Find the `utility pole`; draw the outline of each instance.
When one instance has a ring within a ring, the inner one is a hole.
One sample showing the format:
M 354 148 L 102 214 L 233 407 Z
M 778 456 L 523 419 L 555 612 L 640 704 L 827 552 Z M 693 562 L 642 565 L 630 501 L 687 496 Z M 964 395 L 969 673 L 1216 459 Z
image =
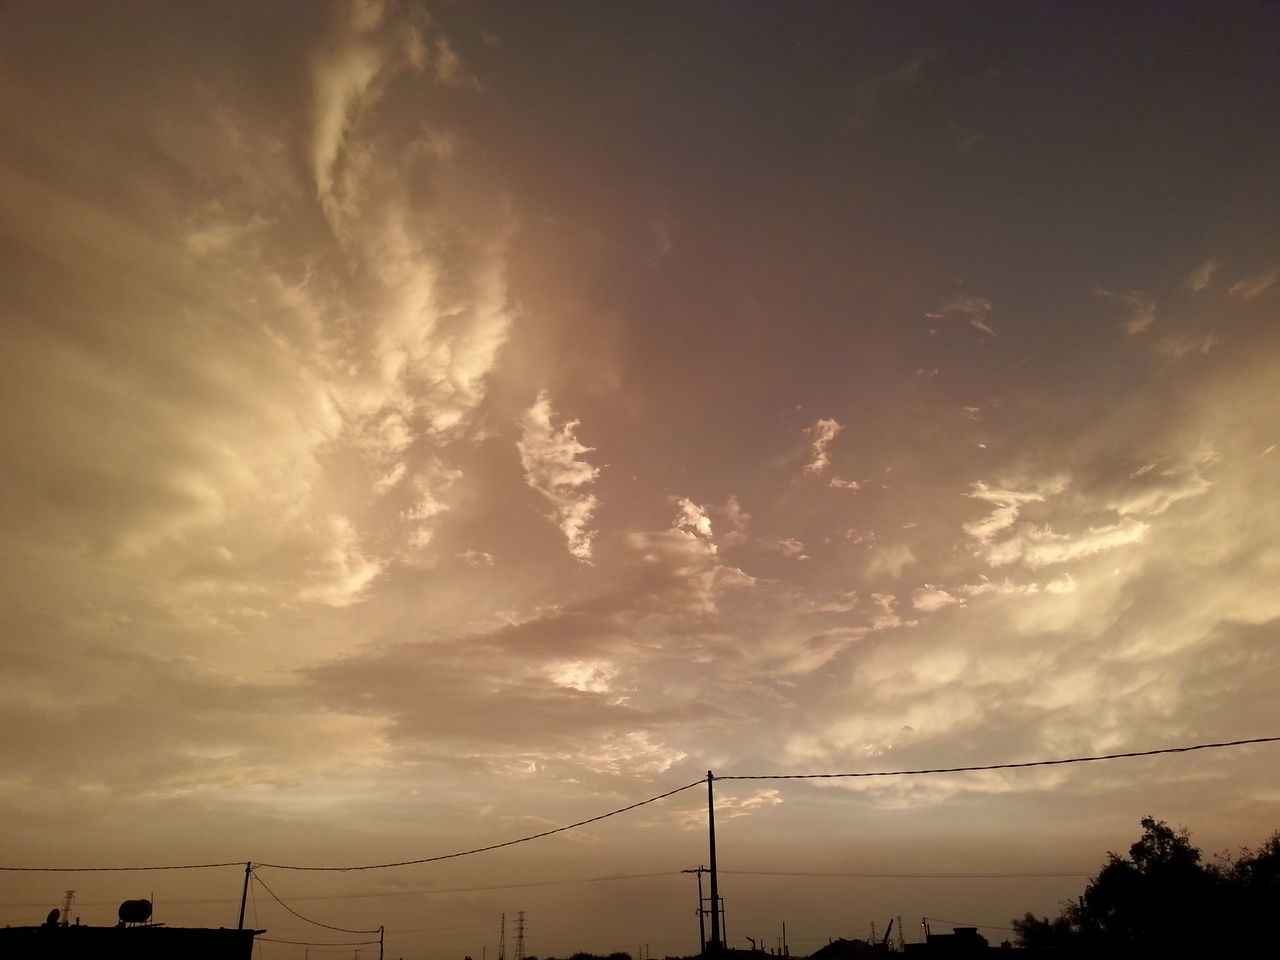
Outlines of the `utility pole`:
M 500 925 L 500 936 L 498 952 L 498 960 L 505 960 L 505 912 L 501 914 Z
M 698 904 L 697 913 L 699 925 L 699 941 L 700 952 L 705 951 L 706 940 L 705 919 L 706 914 L 702 880 L 703 874 L 707 872 L 707 868 L 701 865 L 697 868 L 685 869 L 680 872 L 687 874 L 696 874 L 698 885 Z
M 244 879 L 242 891 L 242 897 L 240 906 L 237 930 L 244 930 L 244 920 L 248 889 L 252 867 L 252 862 L 246 862 Z
M 719 953 L 723 947 L 721 927 L 721 907 L 718 889 L 718 876 L 715 832 L 713 788 L 714 776 L 712 771 L 708 770 L 707 775 L 710 879 L 711 919 L 711 939 L 704 944 L 704 953 Z

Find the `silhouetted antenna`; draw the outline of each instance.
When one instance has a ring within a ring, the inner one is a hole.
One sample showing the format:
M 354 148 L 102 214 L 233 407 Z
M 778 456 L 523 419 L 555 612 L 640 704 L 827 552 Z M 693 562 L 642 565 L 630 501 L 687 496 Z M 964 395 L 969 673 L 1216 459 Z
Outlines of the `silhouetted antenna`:
M 505 912 L 500 915 L 500 935 L 498 951 L 498 960 L 505 960 Z
M 76 893 L 76 889 L 65 890 L 63 903 L 61 909 L 61 926 L 65 927 L 69 926 L 70 918 L 70 909 Z
M 524 960 L 525 954 L 525 911 L 522 910 L 517 913 L 516 956 L 516 960 Z

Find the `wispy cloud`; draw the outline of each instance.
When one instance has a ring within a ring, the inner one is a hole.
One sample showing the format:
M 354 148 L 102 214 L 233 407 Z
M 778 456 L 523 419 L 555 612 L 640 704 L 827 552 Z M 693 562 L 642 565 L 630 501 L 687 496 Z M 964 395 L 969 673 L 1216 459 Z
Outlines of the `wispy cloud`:
M 1206 447 L 1191 455 L 1172 462 L 1150 463 L 1132 472 L 1121 489 L 1108 500 L 1107 506 L 1122 516 L 1156 516 L 1164 513 L 1172 506 L 1184 500 L 1204 494 L 1211 488 L 1212 482 L 1203 473 L 1220 459 L 1212 448 Z
M 1228 290 L 1229 295 L 1244 301 L 1250 301 L 1261 295 L 1280 279 L 1280 270 L 1273 270 L 1240 280 L 1233 284 Z
M 317 602 L 336 607 L 348 606 L 360 600 L 371 583 L 382 571 L 384 564 L 367 556 L 361 548 L 357 531 L 347 517 L 335 516 L 327 518 L 323 548 L 309 558 L 309 569 L 305 584 L 299 593 L 300 599 Z
M 810 460 L 805 464 L 804 471 L 811 475 L 820 475 L 827 470 L 830 464 L 829 448 L 836 437 L 843 429 L 843 425 L 832 419 L 819 419 L 807 431 L 811 439 Z
M 1127 315 L 1121 325 L 1126 334 L 1135 335 L 1148 330 L 1155 322 L 1157 310 L 1157 303 L 1154 297 L 1141 291 L 1132 291 L 1117 293 L 1103 289 L 1097 289 L 1097 295 L 1119 303 L 1125 310 Z
M 1022 526 L 1007 538 L 990 546 L 984 553 L 991 565 L 1000 566 L 1018 562 L 1032 569 L 1089 557 L 1142 541 L 1147 535 L 1149 525 L 1132 517 L 1125 517 L 1114 523 L 1092 526 L 1079 534 L 1065 534 L 1056 532 L 1046 525 L 1029 524 Z
M 747 540 L 747 533 L 751 520 L 751 515 L 743 509 L 737 496 L 731 494 L 720 512 L 724 517 L 729 528 L 722 538 L 726 546 L 731 546 L 743 543 Z
M 994 330 L 987 321 L 994 309 L 990 299 L 974 296 L 958 296 L 939 308 L 943 317 L 958 317 L 963 319 L 972 327 L 990 337 L 997 336 Z
M 933 612 L 949 606 L 965 604 L 963 598 L 955 596 L 946 590 L 929 584 L 915 589 L 912 594 L 912 605 L 914 609 L 923 612 Z
M 517 444 L 527 485 L 542 495 L 553 507 L 553 517 L 566 539 L 569 552 L 580 560 L 590 561 L 595 532 L 587 528 L 598 505 L 595 495 L 583 489 L 595 481 L 600 470 L 580 458 L 593 449 L 580 443 L 574 433 L 580 421 L 569 421 L 556 428 L 549 396 L 543 390 L 521 418 L 522 436 Z
M 854 89 L 852 107 L 845 121 L 846 128 L 853 132 L 859 132 L 866 128 L 881 103 L 893 93 L 915 87 L 921 82 L 925 69 L 940 57 L 940 51 L 933 49 L 921 49 L 913 53 L 897 67 L 883 73 L 863 79 Z
M 785 538 L 776 541 L 775 548 L 783 557 L 804 560 L 810 559 L 805 552 L 805 544 L 800 540 L 793 538 Z
M 997 534 L 1010 528 L 1017 520 L 1024 504 L 1045 501 L 1046 493 L 1059 492 L 1064 482 L 1056 480 L 1046 485 L 1046 489 L 1023 490 L 1004 489 L 990 486 L 982 481 L 975 482 L 965 496 L 986 501 L 994 505 L 995 509 L 985 518 L 968 522 L 963 525 L 964 532 L 984 544 L 989 544 Z
M 1221 265 L 1217 257 L 1210 257 L 1195 268 L 1183 281 L 1183 287 L 1193 295 L 1199 294 L 1210 288 L 1214 277 L 1219 271 Z
M 1177 334 L 1161 338 L 1156 342 L 1155 349 L 1158 354 L 1173 363 L 1193 354 L 1207 355 L 1212 350 L 1221 342 L 1213 332 L 1202 335 Z

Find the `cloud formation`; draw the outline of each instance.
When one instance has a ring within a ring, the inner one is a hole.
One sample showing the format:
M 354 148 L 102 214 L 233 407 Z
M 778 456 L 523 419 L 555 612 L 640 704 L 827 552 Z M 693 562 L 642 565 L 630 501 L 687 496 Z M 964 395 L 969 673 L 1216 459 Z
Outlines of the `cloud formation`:
M 600 814 L 706 776 L 951 767 L 1230 739 L 1280 724 L 1280 562 L 1275 494 L 1280 328 L 1268 321 L 1280 243 L 1271 223 L 1235 211 L 1268 209 L 1275 156 L 1258 132 L 1257 91 L 1273 65 L 1244 29 L 1208 51 L 1186 24 L 1092 6 L 1067 26 L 1116 38 L 1113 47 L 1063 46 L 1056 16 L 956 22 L 943 54 L 911 16 L 873 23 L 821 4 L 778 23 L 707 8 L 655 40 L 614 4 L 528 16 L 521 6 L 408 3 L 83 8 L 11 4 L 0 39 L 5 148 L 0 154 L 0 506 L 9 579 L 0 596 L 7 665 L 0 689 L 0 822 L 9 863 L 384 861 L 477 847 Z M 736 858 L 764 863 L 785 847 L 798 872 L 831 872 L 841 857 L 929 873 L 941 859 L 978 872 L 1092 863 L 1148 810 L 1206 828 L 1210 850 L 1255 841 L 1273 828 L 1276 776 L 1261 748 L 1109 765 L 832 783 L 716 784 Z M 704 799 L 694 790 L 534 845 L 432 866 L 477 887 L 605 874 L 620 859 L 655 875 L 686 858 Z M 693 948 L 674 893 L 591 904 L 605 954 L 648 930 L 664 956 Z M 338 926 L 375 926 L 396 913 L 381 891 L 427 887 L 409 870 L 369 881 L 311 879 Z M 462 930 L 437 952 L 478 955 L 505 893 L 423 899 L 421 926 Z M 847 915 L 847 902 L 798 878 L 792 893 L 732 883 L 733 911 L 761 915 L 802 900 L 814 927 Z M 1191 86 L 1220 109 L 1184 112 L 1156 138 L 1115 138 L 1114 117 L 1080 103 L 1182 104 Z M 1182 66 L 1133 83 L 1111 55 L 1156 37 Z M 553 885 L 530 893 L 541 925 L 574 930 L 583 904 Z M 989 902 L 1002 915 L 1050 911 L 1071 889 L 1029 894 L 1025 884 Z M 222 897 L 225 878 L 176 875 L 161 903 Z M 869 892 L 866 911 L 896 916 L 924 893 L 891 886 Z M 965 916 L 968 887 L 937 882 L 925 912 Z M 12 879 L 3 922 L 26 922 L 17 904 L 45 897 Z M 392 956 L 436 950 L 389 923 Z M 603 62 L 655 84 L 600 82 Z M 649 109 L 677 90 L 681 110 Z
M 552 506 L 554 519 L 565 537 L 569 552 L 579 560 L 590 561 L 595 532 L 587 528 L 599 503 L 595 495 L 582 489 L 595 481 L 601 471 L 580 458 L 594 449 L 581 444 L 573 435 L 580 421 L 567 421 L 558 428 L 554 426 L 550 399 L 544 390 L 525 412 L 521 421 L 522 435 L 517 444 L 527 484 L 545 498 Z
M 961 295 L 956 297 L 939 308 L 943 317 L 951 316 L 963 319 L 973 328 L 990 337 L 995 337 L 996 333 L 989 324 L 988 320 L 994 308 L 990 300 L 983 297 Z
M 829 448 L 834 440 L 845 427 L 834 419 L 818 419 L 807 431 L 811 439 L 810 457 L 803 470 L 810 475 L 819 475 L 825 472 L 830 465 Z

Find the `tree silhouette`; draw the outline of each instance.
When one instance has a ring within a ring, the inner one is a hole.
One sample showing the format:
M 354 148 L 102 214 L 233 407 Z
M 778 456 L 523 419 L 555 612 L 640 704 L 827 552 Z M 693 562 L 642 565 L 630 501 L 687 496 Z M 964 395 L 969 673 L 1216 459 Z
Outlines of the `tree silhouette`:
M 1161 951 L 1176 953 L 1207 950 L 1216 954 L 1225 949 L 1257 949 L 1264 938 L 1258 919 L 1276 916 L 1280 908 L 1280 833 L 1273 834 L 1256 852 L 1244 850 L 1236 860 L 1224 857 L 1218 864 L 1205 865 L 1185 830 L 1175 830 L 1163 821 L 1144 817 L 1142 837 L 1130 847 L 1127 859 L 1112 852 L 1102 869 L 1076 901 L 1067 903 L 1058 919 L 1038 918 L 1029 913 L 1011 922 L 1022 946 L 1032 948 L 1056 948 L 1064 953 L 1098 954 Z

